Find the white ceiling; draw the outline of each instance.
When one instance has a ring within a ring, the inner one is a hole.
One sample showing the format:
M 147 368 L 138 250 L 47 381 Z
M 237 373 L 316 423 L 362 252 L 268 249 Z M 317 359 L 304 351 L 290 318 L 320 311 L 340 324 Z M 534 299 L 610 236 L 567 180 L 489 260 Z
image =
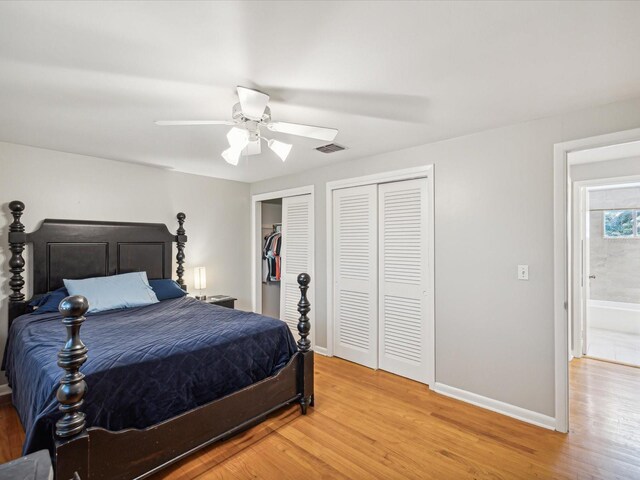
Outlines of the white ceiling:
M 0 2 L 0 140 L 244 181 L 255 181 L 347 160 L 640 95 L 640 28 L 640 2 L 608 2 L 417 3 L 385 2 L 220 2 L 208 3 L 170 2 Z M 152 122 L 157 119 L 230 119 L 236 85 L 256 87 L 272 95 L 272 119 L 339 128 L 337 141 L 349 150 L 328 155 L 312 150 L 325 142 L 273 134 L 295 145 L 285 165 L 268 148 L 259 156 L 243 159 L 238 167 L 228 166 L 219 155 L 226 146 L 226 127 L 157 127 Z

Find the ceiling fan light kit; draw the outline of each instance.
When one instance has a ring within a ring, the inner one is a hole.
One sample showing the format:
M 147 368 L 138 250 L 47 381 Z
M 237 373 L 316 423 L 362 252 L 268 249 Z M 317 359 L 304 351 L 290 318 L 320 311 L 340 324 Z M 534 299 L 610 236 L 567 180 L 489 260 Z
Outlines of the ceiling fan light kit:
M 221 155 L 226 162 L 234 166 L 238 164 L 240 156 L 241 156 L 241 150 L 233 149 L 235 148 L 231 147 L 223 151 Z
M 267 141 L 269 148 L 280 157 L 283 162 L 285 161 L 292 147 L 292 145 L 272 139 Z
M 234 127 L 227 133 L 227 137 L 230 147 L 242 151 L 249 143 L 249 135 L 248 131 L 238 127 Z
M 268 139 L 262 136 L 259 128 L 264 127 L 271 131 L 275 132 L 301 136 L 331 142 L 338 133 L 338 129 L 283 122 L 271 122 L 271 110 L 267 105 L 270 96 L 262 92 L 244 87 L 238 86 L 237 90 L 239 102 L 232 107 L 232 121 L 201 120 L 156 121 L 155 125 L 168 126 L 220 125 L 230 125 L 234 127 L 226 134 L 230 147 L 221 153 L 224 160 L 235 167 L 238 163 L 241 155 L 256 155 L 261 153 L 260 140 L 266 141 L 269 148 L 284 162 L 292 149 L 292 145 L 273 139 Z

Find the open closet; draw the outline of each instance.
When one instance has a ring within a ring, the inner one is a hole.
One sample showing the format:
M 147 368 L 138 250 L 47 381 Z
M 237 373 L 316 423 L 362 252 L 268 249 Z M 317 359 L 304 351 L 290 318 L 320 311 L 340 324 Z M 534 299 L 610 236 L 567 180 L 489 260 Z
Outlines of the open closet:
M 254 301 L 254 311 L 285 321 L 293 332 L 297 334 L 298 313 L 297 304 L 300 298 L 297 277 L 300 273 L 307 273 L 313 276 L 313 194 L 303 194 L 286 196 L 283 192 L 282 196 L 265 194 L 268 198 L 254 198 L 254 211 L 256 215 L 256 232 L 258 236 L 255 240 L 256 276 L 256 287 Z M 313 290 L 309 289 L 308 298 L 313 297 Z M 313 336 L 313 325 L 311 335 Z
M 274 199 L 262 202 L 262 216 L 261 220 L 262 242 L 262 314 L 276 318 L 280 318 L 280 290 L 281 270 L 282 236 L 282 199 Z

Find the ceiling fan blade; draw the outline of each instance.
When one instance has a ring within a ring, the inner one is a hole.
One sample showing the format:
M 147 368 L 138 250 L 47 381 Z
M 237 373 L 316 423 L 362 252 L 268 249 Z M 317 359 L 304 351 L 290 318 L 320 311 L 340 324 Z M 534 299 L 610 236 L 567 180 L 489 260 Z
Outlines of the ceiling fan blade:
M 294 88 L 284 88 L 279 86 L 262 84 L 261 88 L 270 93 L 270 107 L 273 108 L 273 104 L 287 104 L 313 108 L 325 111 L 346 113 L 350 115 L 365 116 L 378 119 L 424 124 L 430 122 L 430 115 L 431 103 L 430 99 L 424 96 L 404 94 L 391 94 L 358 90 L 325 90 Z
M 157 125 L 164 126 L 178 126 L 201 125 L 235 125 L 235 123 L 231 121 L 204 120 L 187 120 L 183 121 L 181 120 L 177 121 L 169 120 L 161 120 L 153 122 Z
M 261 120 L 269 99 L 268 95 L 258 91 L 244 87 L 238 86 L 237 91 L 242 110 L 244 117 L 257 121 Z
M 290 134 L 307 137 L 330 142 L 333 141 L 338 133 L 337 129 L 322 127 L 299 124 L 283 122 L 272 122 L 267 125 L 269 130 L 277 132 Z
M 259 138 L 258 140 L 249 142 L 247 146 L 243 149 L 242 154 L 243 155 L 256 155 L 261 154 L 261 143 Z

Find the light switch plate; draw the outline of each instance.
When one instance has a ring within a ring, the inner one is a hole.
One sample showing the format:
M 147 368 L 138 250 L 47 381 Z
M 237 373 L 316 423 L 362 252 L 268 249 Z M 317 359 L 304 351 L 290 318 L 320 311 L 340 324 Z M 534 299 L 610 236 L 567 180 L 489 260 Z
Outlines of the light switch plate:
M 527 265 L 518 265 L 518 279 L 521 280 L 528 280 L 529 278 L 529 266 Z

